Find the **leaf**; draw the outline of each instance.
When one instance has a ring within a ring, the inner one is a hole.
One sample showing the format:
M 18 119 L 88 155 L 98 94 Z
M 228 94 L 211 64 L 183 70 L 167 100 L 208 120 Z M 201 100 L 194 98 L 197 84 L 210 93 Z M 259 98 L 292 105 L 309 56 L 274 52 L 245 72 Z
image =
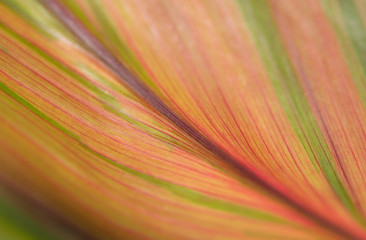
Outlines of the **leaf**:
M 363 53 L 364 21 L 361 1 L 212 1 L 117 0 L 113 1 L 78 0 L 11 1 L 2 0 L 0 6 L 0 133 L 1 163 L 0 182 L 7 194 L 17 199 L 19 208 L 47 231 L 59 237 L 62 231 L 76 238 L 102 239 L 365 239 L 365 161 L 365 123 Z M 39 214 L 49 216 L 50 222 L 23 209 L 22 205 L 33 206 Z M 29 231 L 29 238 L 42 238 Z

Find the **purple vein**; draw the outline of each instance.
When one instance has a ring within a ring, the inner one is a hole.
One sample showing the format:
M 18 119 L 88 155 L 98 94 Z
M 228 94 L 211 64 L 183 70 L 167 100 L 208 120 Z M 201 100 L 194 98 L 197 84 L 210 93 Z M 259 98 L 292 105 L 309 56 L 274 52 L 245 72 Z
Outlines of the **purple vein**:
M 100 41 L 92 35 L 80 21 L 58 0 L 42 0 L 45 6 L 78 38 L 80 42 L 104 63 L 108 67 L 113 71 L 119 81 L 128 88 L 149 105 L 156 111 L 165 117 L 201 145 L 215 155 L 243 177 L 250 179 L 287 204 L 300 213 L 329 230 L 340 235 L 348 239 L 360 239 L 359 234 L 350 231 L 328 220 L 311 209 L 299 203 L 285 194 L 284 189 L 279 189 L 266 181 L 264 178 L 246 166 L 242 164 L 234 157 L 198 131 L 191 125 L 183 119 L 171 109 L 142 82 L 137 79 Z

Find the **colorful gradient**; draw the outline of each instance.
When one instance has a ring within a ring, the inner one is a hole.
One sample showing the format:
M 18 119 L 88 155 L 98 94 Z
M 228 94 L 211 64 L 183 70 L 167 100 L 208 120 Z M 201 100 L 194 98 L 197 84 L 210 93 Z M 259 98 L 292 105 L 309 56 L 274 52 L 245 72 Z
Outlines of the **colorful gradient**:
M 209 0 L 0 0 L 0 193 L 0 231 L 4 239 L 298 239 L 366 239 L 366 3 L 362 0 Z

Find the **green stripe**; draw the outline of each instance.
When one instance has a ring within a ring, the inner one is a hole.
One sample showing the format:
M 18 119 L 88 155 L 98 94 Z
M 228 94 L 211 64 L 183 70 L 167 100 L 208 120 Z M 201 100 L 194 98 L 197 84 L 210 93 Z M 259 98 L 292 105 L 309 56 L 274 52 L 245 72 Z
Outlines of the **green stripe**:
M 163 188 L 180 197 L 186 200 L 202 206 L 217 210 L 231 213 L 251 219 L 262 220 L 276 223 L 285 224 L 301 229 L 302 227 L 297 225 L 282 218 L 266 212 L 245 207 L 238 204 L 232 203 L 222 200 L 210 197 L 193 190 L 148 175 L 124 166 L 98 153 L 82 142 L 80 138 L 55 121 L 51 119 L 30 103 L 7 87 L 4 83 L 0 82 L 0 90 L 2 91 L 35 114 L 73 139 L 80 143 L 80 146 L 86 151 L 129 174 L 144 180 L 150 183 Z
M 266 0 L 258 0 L 254 1 L 248 0 L 239 0 L 238 2 L 257 46 L 257 48 L 264 64 L 278 98 L 289 120 L 296 135 L 301 142 L 308 155 L 312 161 L 315 168 L 318 169 L 316 162 L 318 162 L 331 187 L 346 207 L 351 211 L 353 215 L 360 219 L 359 214 L 341 180 L 332 161 L 332 155 L 329 150 L 323 137 L 320 129 L 307 101 L 306 97 L 294 71 L 290 60 L 283 44 L 270 8 Z
M 4 24 L 0 23 L 0 28 L 25 45 L 46 60 L 52 65 L 56 67 L 76 80 L 88 89 L 99 96 L 102 96 L 102 99 L 108 99 L 110 100 L 112 96 L 103 91 L 94 85 L 86 79 L 77 74 L 71 70 L 66 66 L 63 64 L 59 62 L 43 51 L 26 40 L 14 32 L 6 26 Z M 126 92 L 120 92 L 130 97 L 132 96 Z
M 160 133 L 143 123 L 131 117 L 126 113 L 124 113 L 123 108 L 115 97 L 102 90 L 86 79 L 74 72 L 66 66 L 52 58 L 52 57 L 40 49 L 36 47 L 23 38 L 18 35 L 4 25 L 0 23 L 0 28 L 8 33 L 22 43 L 31 49 L 36 53 L 46 60 L 47 60 L 49 64 L 54 66 L 63 72 L 67 74 L 76 80 L 93 93 L 99 97 L 104 108 L 119 117 L 127 121 L 142 130 L 147 131 L 153 135 L 162 139 L 174 141 L 171 137 L 166 134 Z M 135 96 L 130 93 L 126 90 L 120 86 L 112 83 L 91 69 L 84 65 L 80 63 L 78 67 L 89 75 L 92 75 L 93 79 L 97 80 L 104 85 L 112 89 L 122 95 L 132 100 L 136 100 Z M 0 46 L 0 48 L 4 49 L 10 55 L 10 51 L 4 48 L 6 47 Z
M 2 4 L 29 23 L 29 24 L 41 34 L 46 37 L 50 39 L 54 39 L 58 35 L 62 35 L 71 40 L 75 42 L 75 39 L 63 25 L 54 17 L 40 4 L 38 0 L 0 0 L 0 4 Z
M 176 140 L 167 134 L 161 132 L 129 116 L 129 114 L 124 111 L 124 107 L 120 105 L 117 99 L 113 96 L 99 88 L 63 64 L 57 61 L 49 55 L 26 40 L 1 23 L 0 24 L 0 28 L 2 29 L 31 49 L 51 64 L 70 76 L 76 80 L 92 92 L 98 96 L 105 109 L 138 128 L 161 140 L 170 142 L 178 147 L 180 147 Z M 107 37 L 113 39 L 113 44 L 120 46 L 119 50 L 123 55 L 124 59 L 131 65 L 135 66 L 134 70 L 140 73 L 140 76 L 148 82 L 152 81 L 132 53 L 118 35 L 114 28 L 101 10 L 103 6 L 96 2 L 91 2 L 95 11 L 96 16 L 100 16 L 99 19 L 107 32 L 101 34 L 111 34 Z M 112 89 L 122 95 L 133 100 L 137 100 L 136 97 L 127 90 L 119 85 L 111 82 L 107 80 L 84 64 L 80 63 L 76 66 L 88 75 L 90 75 L 104 85 Z M 82 20 L 86 22 L 87 18 L 75 2 L 67 0 L 65 4 Z M 12 8 L 16 13 L 20 14 L 20 10 L 25 11 L 24 6 L 20 3 L 7 0 L 0 0 L 0 2 L 3 1 L 12 6 Z M 151 118 L 151 124 L 158 127 L 163 127 Z M 9 53 L 5 47 L 0 46 L 4 50 Z
M 37 115 L 45 121 L 52 125 L 69 136 L 74 139 L 81 142 L 81 139 L 76 135 L 46 115 L 40 111 L 30 103 L 20 96 L 12 91 L 11 89 L 7 87 L 4 83 L 0 82 L 0 90 L 2 91 L 27 108 Z
M 336 1 L 322 0 L 324 10 L 332 24 L 343 49 L 344 54 L 346 58 L 348 66 L 351 72 L 353 80 L 359 93 L 364 105 L 366 106 L 366 34 L 366 29 L 355 4 L 353 0 L 339 0 L 335 3 Z
M 137 75 L 139 79 L 149 86 L 152 90 L 159 94 L 160 94 L 160 91 L 138 60 L 122 38 L 117 31 L 115 26 L 108 16 L 109 15 L 106 11 L 104 5 L 101 1 L 97 0 L 88 0 L 88 4 L 91 8 L 95 17 L 98 21 L 102 28 L 98 30 L 94 27 L 89 24 L 90 22 L 77 5 L 73 0 L 66 0 L 66 5 L 88 28 L 101 41 L 110 48 L 114 48 L 118 53 L 117 57 L 121 57 L 124 62 L 129 69 Z

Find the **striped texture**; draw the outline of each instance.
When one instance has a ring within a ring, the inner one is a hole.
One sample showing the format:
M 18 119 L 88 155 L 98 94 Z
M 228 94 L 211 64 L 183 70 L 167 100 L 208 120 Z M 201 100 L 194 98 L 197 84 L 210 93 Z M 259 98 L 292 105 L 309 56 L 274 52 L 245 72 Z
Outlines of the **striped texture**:
M 366 73 L 365 69 L 366 9 L 362 0 L 311 0 L 307 1 L 273 0 L 184 1 L 178 0 L 43 0 L 0 0 L 0 154 L 1 158 L 0 185 L 6 189 L 7 194 L 17 196 L 26 204 L 34 206 L 39 215 L 47 215 L 52 221 L 39 220 L 37 227 L 47 232 L 29 231 L 29 239 L 49 239 L 49 235 L 71 234 L 74 238 L 99 239 L 366 239 L 365 219 L 366 215 L 366 121 Z M 59 4 L 72 13 L 76 21 L 105 46 L 104 53 L 99 54 L 84 40 L 79 38 L 65 22 L 69 18 L 55 15 L 51 3 Z M 126 69 L 127 75 L 122 74 L 102 58 L 103 54 L 112 54 Z M 152 95 L 147 95 L 128 82 L 131 76 Z M 153 98 L 170 111 L 162 111 Z

